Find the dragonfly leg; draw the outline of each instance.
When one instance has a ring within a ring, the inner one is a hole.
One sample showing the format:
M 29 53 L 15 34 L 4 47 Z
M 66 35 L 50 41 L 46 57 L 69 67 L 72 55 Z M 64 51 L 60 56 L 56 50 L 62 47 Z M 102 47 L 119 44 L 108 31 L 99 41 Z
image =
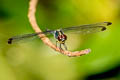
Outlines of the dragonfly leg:
M 57 42 L 59 41 L 56 41 L 56 48 L 57 46 Z
M 62 50 L 61 43 L 60 44 L 59 48 Z
M 66 51 L 67 49 L 67 47 L 65 43 L 63 43 L 63 45 L 65 49 Z

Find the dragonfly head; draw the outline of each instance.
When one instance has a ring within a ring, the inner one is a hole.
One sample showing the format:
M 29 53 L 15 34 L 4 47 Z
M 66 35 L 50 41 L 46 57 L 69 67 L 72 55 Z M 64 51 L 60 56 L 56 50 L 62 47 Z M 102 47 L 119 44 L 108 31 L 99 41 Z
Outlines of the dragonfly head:
M 58 38 L 57 38 L 60 43 L 65 43 L 66 39 L 67 41 L 67 36 L 64 34 L 60 35 L 59 34 Z

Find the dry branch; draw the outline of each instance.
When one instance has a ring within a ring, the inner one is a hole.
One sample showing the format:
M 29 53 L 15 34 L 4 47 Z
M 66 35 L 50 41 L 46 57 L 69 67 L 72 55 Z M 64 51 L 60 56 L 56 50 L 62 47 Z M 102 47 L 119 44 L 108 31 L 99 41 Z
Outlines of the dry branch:
M 50 38 L 47 38 L 44 34 L 40 34 L 38 35 L 45 44 L 54 49 L 54 50 L 64 54 L 71 57 L 75 56 L 79 56 L 84 55 L 90 53 L 90 49 L 87 49 L 79 51 L 72 52 L 63 50 L 61 50 L 52 43 L 49 39 Z M 38 3 L 38 0 L 30 0 L 29 7 L 28 16 L 30 23 L 31 24 L 33 29 L 34 29 L 35 32 L 42 32 L 39 27 L 36 21 L 35 15 L 37 3 Z

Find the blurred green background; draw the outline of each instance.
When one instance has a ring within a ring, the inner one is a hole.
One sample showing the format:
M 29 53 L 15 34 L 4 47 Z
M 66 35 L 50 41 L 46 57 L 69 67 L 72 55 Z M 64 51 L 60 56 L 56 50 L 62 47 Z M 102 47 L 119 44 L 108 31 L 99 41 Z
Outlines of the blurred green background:
M 36 15 L 37 21 L 40 27 L 43 31 L 48 28 L 49 29 L 55 29 L 78 25 L 95 23 L 100 22 L 109 21 L 113 23 L 106 31 L 98 33 L 81 36 L 78 34 L 72 34 L 66 33 L 68 37 L 68 39 L 66 43 L 68 47 L 68 50 L 73 51 L 80 50 L 88 48 L 89 48 L 93 51 L 90 54 L 79 57 L 68 57 L 57 52 L 47 46 L 38 38 L 35 39 L 22 41 L 14 44 L 10 45 L 7 44 L 7 39 L 12 36 L 29 33 L 34 33 L 28 20 L 27 14 L 28 12 L 29 0 L 0 0 L 0 80 L 120 80 L 120 44 L 120 0 L 39 0 L 37 8 L 37 12 Z M 55 40 L 53 36 L 49 36 L 49 37 L 54 44 Z

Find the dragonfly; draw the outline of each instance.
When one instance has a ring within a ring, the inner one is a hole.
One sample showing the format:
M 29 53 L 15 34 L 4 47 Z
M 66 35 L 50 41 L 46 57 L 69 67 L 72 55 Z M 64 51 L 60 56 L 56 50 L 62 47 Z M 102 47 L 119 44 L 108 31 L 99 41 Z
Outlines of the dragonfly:
M 104 31 L 108 28 L 106 27 L 112 24 L 111 22 L 100 22 L 98 23 L 92 24 L 88 24 L 77 26 L 75 26 L 64 28 L 59 29 L 55 30 L 46 30 L 42 32 L 27 34 L 25 34 L 12 37 L 8 39 L 8 44 L 13 44 L 14 42 L 29 38 L 36 36 L 40 34 L 52 34 L 56 40 L 56 47 L 58 42 L 60 44 L 59 47 L 61 49 L 62 49 L 61 45 L 63 45 L 65 50 L 67 50 L 67 47 L 65 43 L 67 39 L 67 34 L 66 36 L 64 32 L 69 32 L 73 33 L 86 34 L 98 32 Z

